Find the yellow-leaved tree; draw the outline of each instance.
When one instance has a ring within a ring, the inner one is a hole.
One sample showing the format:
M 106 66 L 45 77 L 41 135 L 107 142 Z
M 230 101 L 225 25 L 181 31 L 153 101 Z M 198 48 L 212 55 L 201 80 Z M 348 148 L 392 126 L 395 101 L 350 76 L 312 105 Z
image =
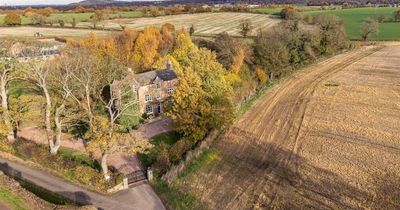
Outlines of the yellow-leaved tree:
M 118 132 L 117 133 L 118 129 L 117 125 L 111 123 L 106 117 L 100 116 L 94 117 L 92 125 L 87 133 L 86 137 L 90 142 L 87 148 L 89 152 L 100 153 L 101 157 L 101 168 L 106 180 L 110 179 L 108 172 L 108 156 L 117 152 L 122 152 L 130 154 L 134 154 L 138 151 L 143 151 L 152 147 L 148 140 L 142 137 L 139 132 L 133 131 L 129 133 L 122 133 Z
M 168 114 L 173 120 L 178 131 L 182 133 L 185 136 L 190 138 L 191 140 L 196 141 L 204 137 L 208 130 L 207 121 L 203 118 L 210 115 L 211 107 L 210 103 L 206 100 L 209 96 L 207 92 L 202 89 L 202 82 L 199 76 L 191 69 L 187 68 L 179 79 L 178 83 L 174 92 L 172 96 L 174 98 L 174 102 L 169 111 Z
M 173 51 L 171 55 L 179 62 L 182 63 L 187 62 L 188 58 L 189 55 L 191 51 L 196 49 L 196 47 L 192 41 L 190 36 L 187 31 L 182 29 L 176 32 L 175 45 Z
M 233 58 L 233 62 L 230 69 L 232 73 L 237 74 L 238 74 L 244 63 L 245 55 L 245 54 L 243 49 L 239 49 L 239 50 L 235 56 Z
M 138 36 L 138 34 L 136 31 L 129 29 L 124 29 L 124 31 L 116 36 L 114 38 L 114 42 L 116 46 L 118 52 L 117 56 L 121 63 L 126 66 L 130 66 L 133 67 L 133 62 L 132 60 L 135 43 Z
M 202 47 L 200 49 L 191 51 L 188 56 L 188 61 L 184 63 L 183 74 L 179 79 L 178 85 L 176 91 L 172 96 L 175 102 L 167 114 L 173 119 L 178 131 L 182 132 L 184 136 L 194 142 L 201 140 L 207 133 L 210 129 L 218 129 L 223 127 L 230 123 L 234 116 L 233 93 L 232 87 L 227 83 L 224 76 L 226 71 L 221 64 L 217 61 L 215 53 Z
M 154 27 L 147 27 L 139 34 L 135 44 L 132 59 L 136 64 L 137 66 L 137 72 L 142 72 L 151 69 L 152 66 L 159 56 L 158 48 L 161 41 L 161 37 L 159 29 Z

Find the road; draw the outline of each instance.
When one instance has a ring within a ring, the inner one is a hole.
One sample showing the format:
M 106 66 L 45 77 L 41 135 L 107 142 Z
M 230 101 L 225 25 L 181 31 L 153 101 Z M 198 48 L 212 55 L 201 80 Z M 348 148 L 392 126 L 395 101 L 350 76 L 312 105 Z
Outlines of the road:
M 385 45 L 365 46 L 333 57 L 300 70 L 291 75 L 269 90 L 219 139 L 213 148 L 218 155 L 217 160 L 205 166 L 191 178 L 181 181 L 180 188 L 192 194 L 211 209 L 400 209 L 400 203 L 400 121 L 400 42 L 393 46 L 386 42 Z
M 84 189 L 65 180 L 47 173 L 38 169 L 32 168 L 19 163 L 14 162 L 1 158 L 0 159 L 0 170 L 6 173 L 30 182 L 36 185 L 70 199 L 82 205 L 93 205 L 99 208 L 107 210 L 163 210 L 165 209 L 161 201 L 150 186 L 146 183 L 130 189 L 108 196 L 103 195 Z

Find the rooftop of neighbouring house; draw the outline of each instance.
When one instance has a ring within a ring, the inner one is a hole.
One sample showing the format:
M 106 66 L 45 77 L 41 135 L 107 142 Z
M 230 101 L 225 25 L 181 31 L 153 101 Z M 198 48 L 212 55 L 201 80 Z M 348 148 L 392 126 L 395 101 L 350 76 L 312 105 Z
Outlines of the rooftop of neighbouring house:
M 173 69 L 165 69 L 163 70 L 155 70 L 133 75 L 133 78 L 142 86 L 148 85 L 153 83 L 153 82 L 157 77 L 164 81 L 169 81 L 177 78 L 177 76 Z

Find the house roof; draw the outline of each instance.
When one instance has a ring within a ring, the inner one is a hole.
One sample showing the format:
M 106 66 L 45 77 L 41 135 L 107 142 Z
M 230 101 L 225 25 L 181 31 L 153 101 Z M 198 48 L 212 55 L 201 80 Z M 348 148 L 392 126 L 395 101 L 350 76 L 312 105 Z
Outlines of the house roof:
M 158 76 L 161 80 L 166 81 L 172 80 L 177 78 L 177 76 L 173 70 L 169 69 L 164 69 L 166 70 L 155 70 L 142 73 L 133 75 L 134 80 L 141 86 L 152 84 L 152 83 Z
M 158 77 L 164 81 L 167 81 L 172 80 L 177 78 L 177 75 L 176 74 L 173 70 L 169 69 L 165 69 L 167 70 L 157 71 L 156 72 Z

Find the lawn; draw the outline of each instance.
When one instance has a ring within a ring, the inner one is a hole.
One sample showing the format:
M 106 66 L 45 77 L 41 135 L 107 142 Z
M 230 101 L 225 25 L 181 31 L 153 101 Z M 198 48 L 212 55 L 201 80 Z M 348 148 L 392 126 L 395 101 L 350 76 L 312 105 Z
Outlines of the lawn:
M 147 154 L 145 153 L 140 153 L 139 156 L 140 160 L 143 165 L 143 166 L 148 167 L 155 163 L 157 152 L 160 148 L 161 147 L 165 145 L 169 148 L 173 146 L 181 137 L 181 135 L 175 131 L 171 131 L 173 132 L 168 132 L 160 134 L 150 139 L 150 143 L 154 145 L 154 147 Z
M 360 35 L 361 25 L 362 21 L 367 18 L 375 18 L 382 14 L 388 16 L 389 21 L 379 24 L 379 34 L 370 38 L 377 40 L 400 40 L 400 22 L 393 22 L 393 12 L 399 10 L 400 8 L 381 7 L 383 8 L 356 8 L 350 9 L 328 10 L 314 11 L 304 12 L 304 14 L 314 15 L 323 14 L 332 14 L 336 15 L 341 18 L 344 22 L 348 36 L 352 39 L 361 39 Z
M 23 210 L 28 209 L 25 204 L 22 198 L 19 197 L 11 192 L 7 189 L 2 186 L 0 186 L 0 203 L 5 205 L 11 209 L 14 210 Z M 0 207 L 1 209 L 1 205 Z

